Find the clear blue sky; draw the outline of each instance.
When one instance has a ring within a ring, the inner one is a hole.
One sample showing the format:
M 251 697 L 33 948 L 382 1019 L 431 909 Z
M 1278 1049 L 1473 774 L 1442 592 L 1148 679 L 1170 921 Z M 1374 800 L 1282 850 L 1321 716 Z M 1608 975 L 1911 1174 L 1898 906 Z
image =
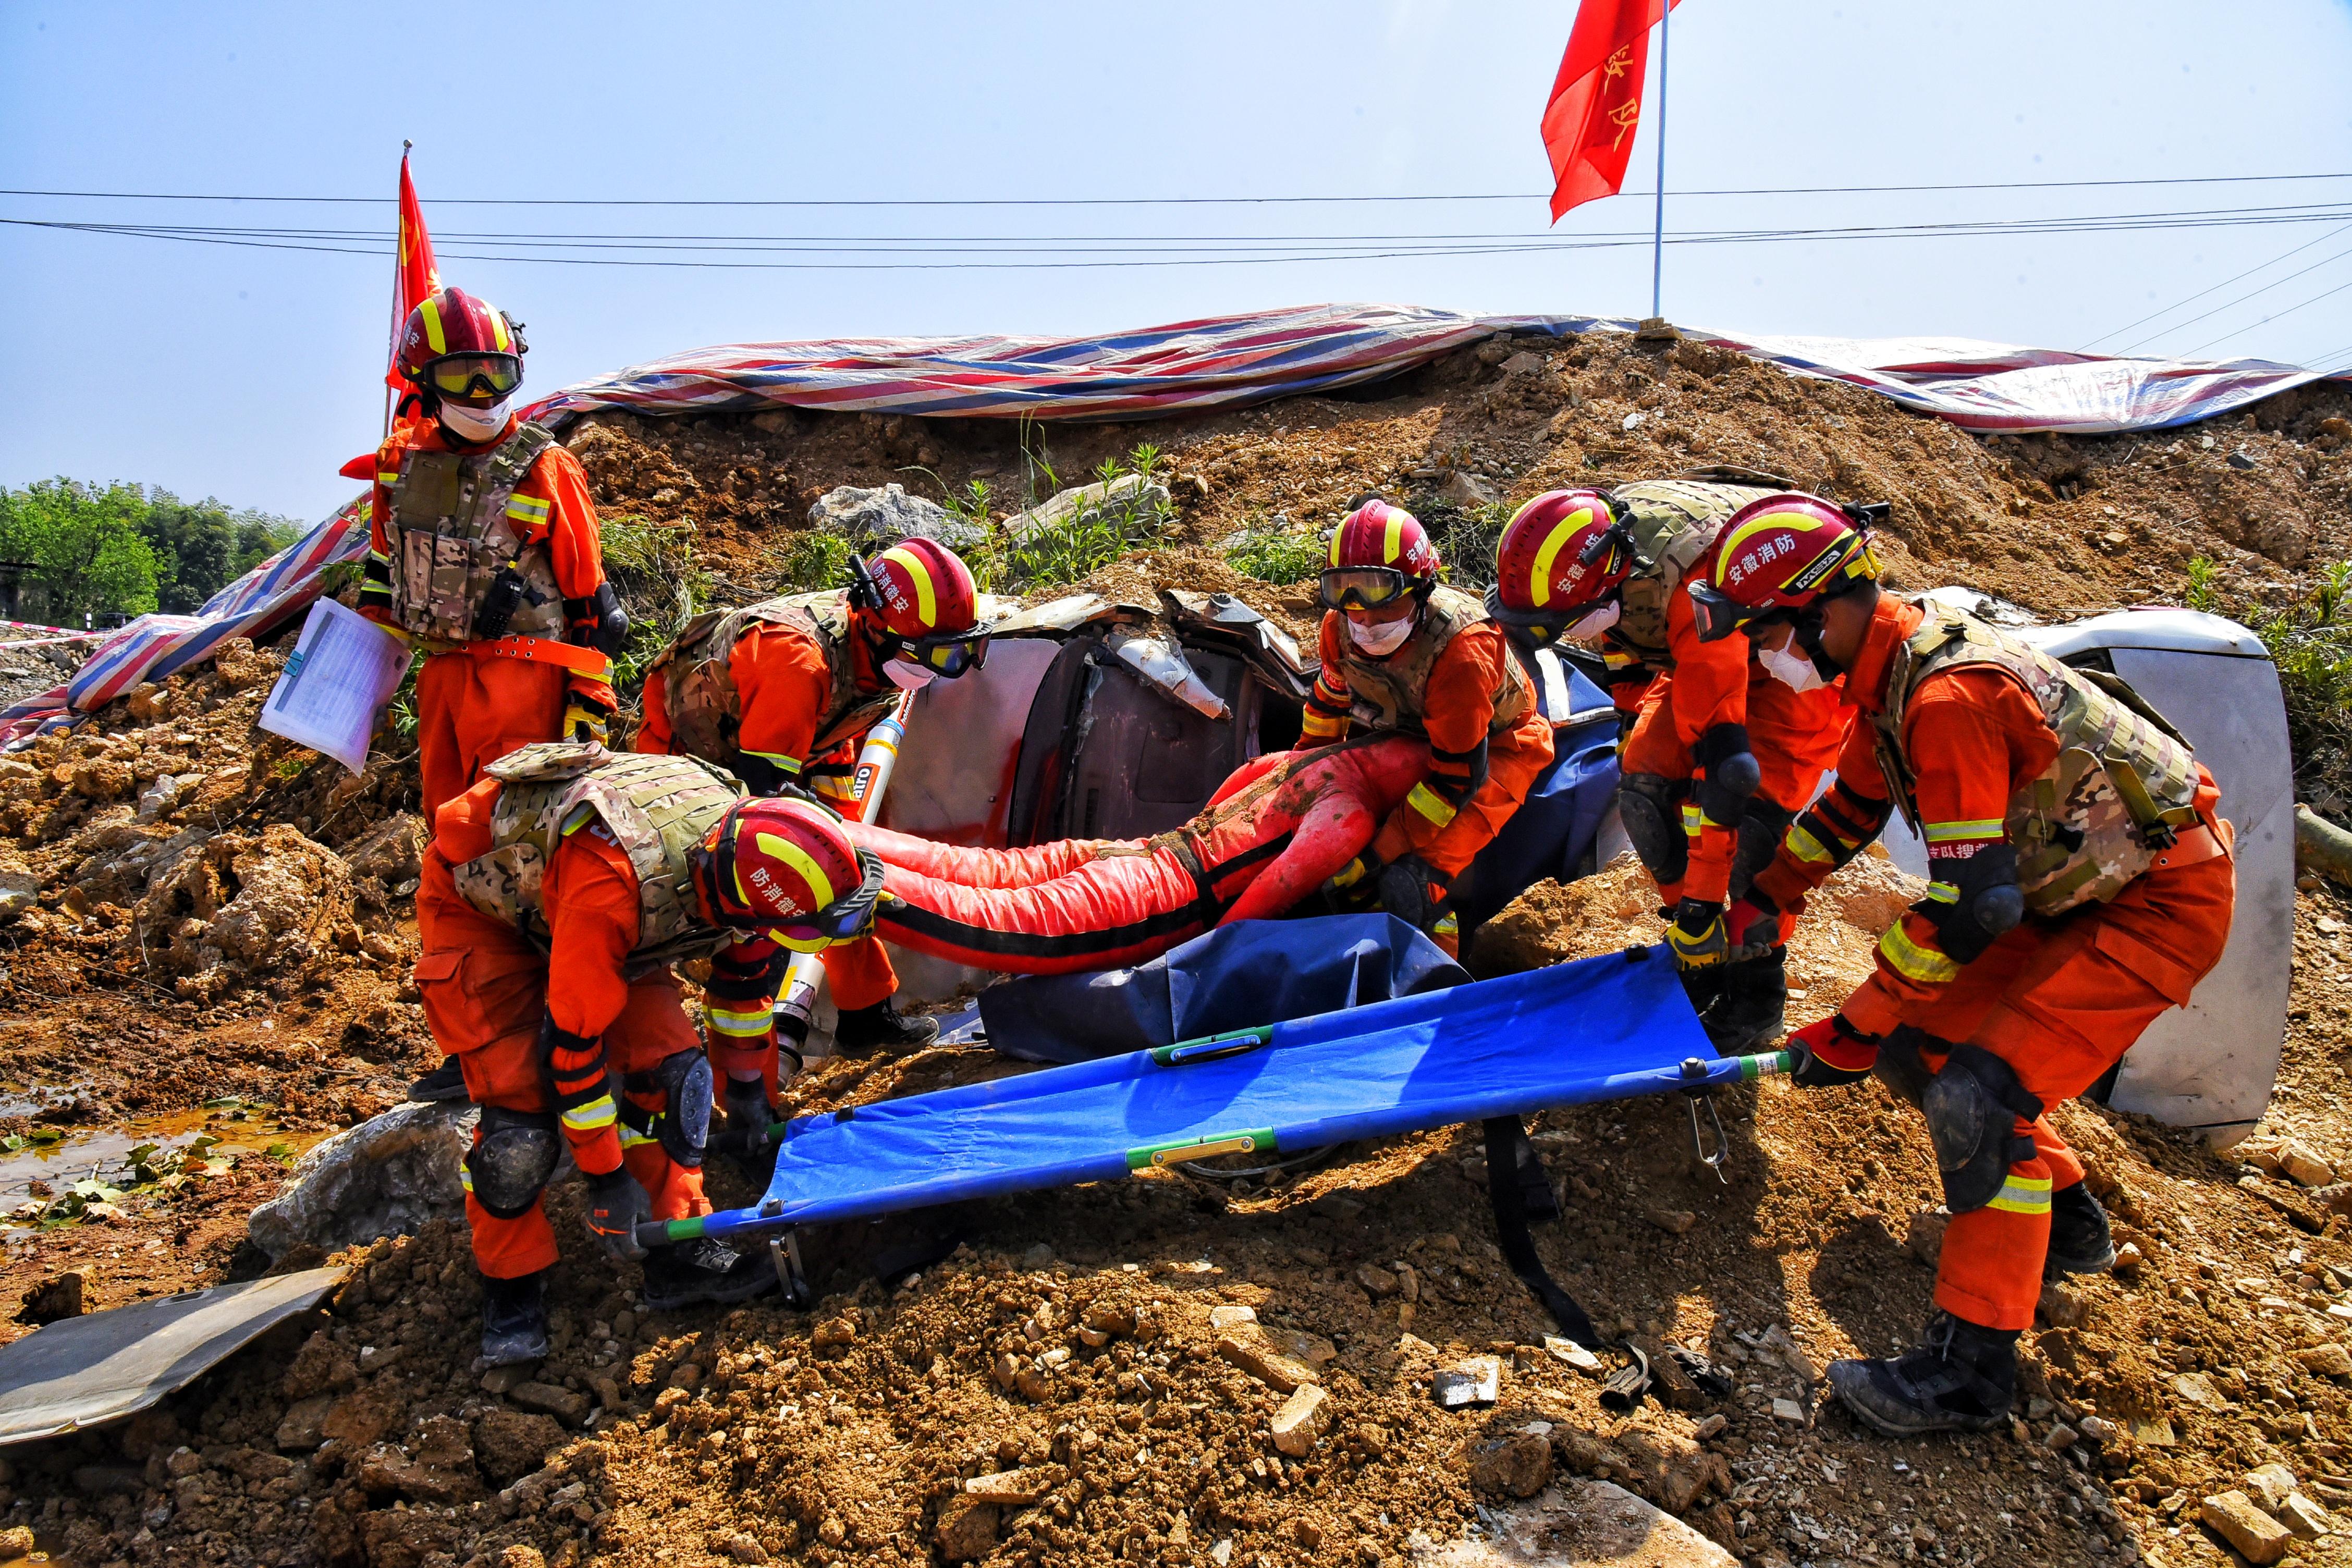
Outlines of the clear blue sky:
M 0 7 L 0 187 L 388 197 L 406 136 L 446 273 L 529 323 L 530 392 L 703 343 L 853 334 L 1106 331 L 1251 307 L 1328 300 L 1396 300 L 1470 310 L 1645 313 L 1646 249 L 1095 270 L 705 270 L 457 261 L 459 230 L 806 236 L 1193 236 L 1546 233 L 1538 120 L 1575 9 L 1567 0 L 1191 0 L 1181 5 L 897 4 L 385 7 L 9 2 Z M 2175 1 L 1686 0 L 1673 22 L 1668 189 L 2352 173 L 2352 3 L 2316 0 L 2230 7 Z M 0 483 L 53 475 L 132 479 L 313 519 L 351 493 L 335 468 L 375 440 L 389 284 L 386 260 L 0 226 Z M 2102 234 L 1680 247 L 1666 253 L 1665 310 L 1677 321 L 1730 331 L 1874 335 L 1946 333 L 2072 348 L 2314 239 L 2320 244 L 2141 330 L 2148 332 L 2318 262 L 2321 266 L 2143 349 L 2247 354 L 2312 363 L 2352 347 L 2352 288 L 2263 325 L 2262 317 L 2352 280 L 2352 231 L 2337 223 Z M 1669 200 L 1669 229 L 1906 223 L 2352 201 L 2348 181 L 2278 185 Z M 1052 197 L 1367 195 L 1529 192 L 1525 202 L 1466 205 L 929 210 L 455 207 L 455 197 Z M 136 204 L 0 196 L 0 216 L 383 229 L 390 208 Z M 1649 202 L 1629 195 L 1571 213 L 1559 235 L 1646 229 Z M 1646 125 L 1628 187 L 1651 188 Z

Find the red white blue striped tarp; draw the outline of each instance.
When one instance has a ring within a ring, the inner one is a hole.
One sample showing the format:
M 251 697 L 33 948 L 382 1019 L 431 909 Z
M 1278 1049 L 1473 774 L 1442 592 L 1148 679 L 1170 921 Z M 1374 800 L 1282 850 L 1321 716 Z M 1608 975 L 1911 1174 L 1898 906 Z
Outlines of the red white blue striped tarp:
M 640 365 L 565 387 L 527 412 L 559 427 L 599 409 L 656 416 L 750 412 L 785 407 L 948 416 L 1099 421 L 1144 419 L 1234 407 L 1354 385 L 1404 371 L 1502 331 L 1558 336 L 1634 328 L 1629 320 L 1548 315 L 1474 317 L 1406 305 L 1318 305 L 1194 321 L 1106 336 L 841 340 L 716 346 Z M 2319 373 L 2262 360 L 2210 363 L 2099 356 L 1957 339 L 1748 338 L 1685 329 L 1685 336 L 1775 363 L 1795 374 L 1843 380 L 1975 431 L 2096 433 L 2159 428 L 2213 417 L 2320 378 Z M 214 598 L 194 617 L 147 616 L 109 637 L 66 689 L 0 711 L 0 742 L 70 721 L 144 680 L 161 679 L 207 656 L 222 639 L 278 626 L 316 595 L 320 569 L 366 551 L 364 497 Z

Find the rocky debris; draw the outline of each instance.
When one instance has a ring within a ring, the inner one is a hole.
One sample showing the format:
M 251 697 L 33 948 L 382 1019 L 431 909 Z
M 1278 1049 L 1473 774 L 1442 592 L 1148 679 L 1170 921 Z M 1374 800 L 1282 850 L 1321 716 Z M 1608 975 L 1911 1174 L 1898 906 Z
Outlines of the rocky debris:
M 414 1233 L 433 1218 L 457 1220 L 463 1212 L 460 1168 L 470 1144 L 475 1108 L 462 1101 L 399 1106 L 319 1143 L 297 1161 L 280 1194 L 255 1210 L 247 1226 L 253 1243 L 274 1262 L 299 1245 L 331 1251 L 392 1235 Z
M 2245 1492 L 2267 1511 L 2275 1514 L 2296 1490 L 2296 1478 L 2284 1464 L 2273 1461 L 2259 1467 L 2243 1477 L 2242 1484 Z
M 2275 1517 L 2298 1540 L 2309 1542 L 2337 1531 L 2337 1525 L 2332 1515 L 2326 1510 L 2297 1491 L 2290 1495 L 2274 1512 Z
M 23 1293 L 16 1321 L 38 1326 L 80 1316 L 88 1310 L 85 1304 L 84 1278 L 79 1272 L 68 1271 L 46 1279 Z
M 1282 1393 L 1288 1394 L 1316 1380 L 1315 1369 L 1281 1352 L 1257 1334 L 1227 1334 L 1218 1339 L 1215 1349 L 1219 1356 Z
M 2352 1379 L 2352 1351 L 2337 1342 L 2329 1342 L 2295 1352 L 2295 1359 L 2308 1370 L 2324 1376 L 2337 1379 Z
M 1535 1495 L 1549 1483 L 1553 1473 L 1553 1450 L 1547 1436 L 1548 1426 L 1543 1432 L 1531 1429 L 1474 1441 L 1469 1447 L 1469 1466 L 1472 1484 L 1483 1491 L 1525 1499 Z
M 1137 473 L 1127 473 L 1108 481 L 1063 489 L 1040 504 L 1008 517 L 1001 525 L 1004 537 L 1016 542 L 1039 532 L 1066 530 L 1100 523 L 1113 524 L 1122 536 L 1154 527 L 1170 515 L 1171 500 L 1168 487 Z
M 841 485 L 823 495 L 808 510 L 809 526 L 841 534 L 861 548 L 879 550 L 912 534 L 930 539 L 960 551 L 975 547 L 986 540 L 982 530 L 950 514 L 937 503 L 908 493 L 895 481 L 875 489 Z
M 1329 1425 L 1328 1396 L 1319 1385 L 1308 1384 L 1298 1386 L 1269 1419 L 1269 1432 L 1276 1449 L 1288 1457 L 1302 1458 L 1308 1454 Z
M 941 1508 L 934 1531 L 934 1541 L 942 1559 L 950 1563 L 967 1562 L 985 1556 L 996 1544 L 1001 1510 L 995 1506 L 967 1496 L 958 1496 Z
M 1488 1529 L 1481 1538 L 1431 1546 L 1414 1556 L 1417 1568 L 1737 1568 L 1739 1559 L 1690 1526 L 1611 1481 L 1578 1479 L 1555 1487 L 1528 1502 L 1489 1509 L 1482 1517 Z
M 2243 1492 L 2233 1489 L 2202 1499 L 2199 1520 L 2223 1538 L 2232 1549 L 2252 1564 L 2268 1564 L 2279 1562 L 2294 1541 L 2293 1533 L 2257 1507 Z
M 1431 1381 L 1432 1396 L 1442 1408 L 1453 1409 L 1475 1405 L 1491 1405 L 1500 1397 L 1500 1359 L 1491 1356 L 1475 1356 L 1437 1372 Z

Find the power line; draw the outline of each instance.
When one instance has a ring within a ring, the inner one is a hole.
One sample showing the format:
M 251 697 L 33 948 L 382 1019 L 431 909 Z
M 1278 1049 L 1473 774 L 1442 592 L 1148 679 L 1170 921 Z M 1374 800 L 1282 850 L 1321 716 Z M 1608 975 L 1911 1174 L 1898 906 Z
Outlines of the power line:
M 1528 193 L 1161 197 L 1007 198 L 435 198 L 434 206 L 878 207 L 1031 207 L 1279 205 L 1533 201 L 1548 199 L 1549 192 Z M 1734 188 L 1668 192 L 1678 198 L 1824 195 L 1860 195 L 2077 189 L 2270 183 L 2352 179 L 2352 173 L 2028 182 L 1987 182 L 1930 184 Z M 0 195 L 118 200 L 391 205 L 394 196 L 314 196 L 0 188 Z M 1655 194 L 1641 191 L 1620 193 L 1631 197 Z
M 2174 357 L 2187 358 L 2213 344 L 2242 334 L 2336 294 L 2352 289 L 2352 279 L 2247 325 L 2207 341 Z
M 2077 352 L 2088 352 L 2091 345 L 2118 335 L 2171 311 L 2289 258 L 2345 231 L 2341 228 L 2311 239 L 2252 268 L 2122 326 L 2101 334 L 2078 346 Z
M 2352 247 L 2336 253 L 2257 288 L 2222 304 L 2168 326 L 2138 340 L 2117 352 L 2127 354 L 2144 344 L 2231 309 L 2246 300 L 2316 269 L 2352 255 Z M 2340 234 L 2345 231 L 2339 228 L 2333 233 Z

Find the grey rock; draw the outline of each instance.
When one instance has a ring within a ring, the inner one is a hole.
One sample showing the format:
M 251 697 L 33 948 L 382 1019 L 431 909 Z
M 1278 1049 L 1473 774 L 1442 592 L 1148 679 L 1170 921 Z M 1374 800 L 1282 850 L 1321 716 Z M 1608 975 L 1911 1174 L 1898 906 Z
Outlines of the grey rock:
M 955 517 L 932 500 L 908 494 L 900 484 L 890 483 L 877 489 L 841 485 L 818 499 L 810 509 L 810 524 L 839 533 L 856 543 L 885 546 L 913 534 L 926 537 L 960 551 L 983 542 L 982 531 Z
M 0 924 L 13 921 L 36 903 L 39 888 L 38 878 L 27 870 L 12 868 L 0 868 Z
M 1465 470 L 1455 469 L 1450 472 L 1439 493 L 1444 499 L 1462 506 L 1481 506 L 1489 504 L 1497 499 L 1496 491 L 1483 479 Z
M 1006 519 L 1003 526 L 1006 536 L 1017 541 L 1036 533 L 1076 525 L 1093 518 L 1110 516 L 1124 525 L 1139 526 L 1156 521 L 1168 514 L 1171 500 L 1169 489 L 1156 482 L 1147 482 L 1140 474 L 1129 473 L 1113 480 L 1060 490 L 1046 501 Z
M 401 1105 L 318 1144 L 295 1165 L 280 1195 L 257 1209 L 248 1221 L 248 1235 L 275 1261 L 298 1243 L 307 1242 L 330 1251 L 390 1235 L 413 1233 L 432 1217 L 460 1218 L 464 1209 L 459 1167 L 467 1149 L 476 1111 L 469 1104 L 447 1103 Z

